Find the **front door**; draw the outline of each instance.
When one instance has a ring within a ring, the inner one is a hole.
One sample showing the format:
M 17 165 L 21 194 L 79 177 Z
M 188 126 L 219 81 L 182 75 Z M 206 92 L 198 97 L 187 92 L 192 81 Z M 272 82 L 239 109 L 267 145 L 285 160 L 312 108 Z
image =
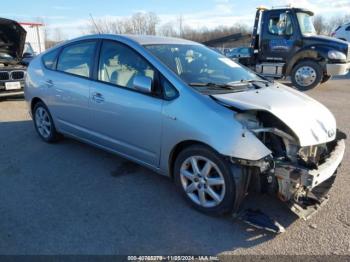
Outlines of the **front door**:
M 265 14 L 263 19 L 264 25 L 262 29 L 261 42 L 262 46 L 261 51 L 261 60 L 266 62 L 286 62 L 289 56 L 293 53 L 297 43 L 297 32 L 295 24 L 293 20 L 293 15 L 289 11 L 281 10 L 276 10 L 274 11 L 270 11 Z
M 154 94 L 147 94 L 137 91 L 133 86 L 133 79 L 137 76 L 145 76 L 150 78 L 155 82 L 156 71 L 143 57 L 127 46 L 118 42 L 105 40 L 102 44 L 100 54 L 98 70 L 98 81 L 91 86 L 90 93 L 90 107 L 93 124 L 91 129 L 94 142 L 107 148 L 125 155 L 131 158 L 156 167 L 159 166 L 160 145 L 161 137 L 161 113 L 163 100 L 158 97 Z

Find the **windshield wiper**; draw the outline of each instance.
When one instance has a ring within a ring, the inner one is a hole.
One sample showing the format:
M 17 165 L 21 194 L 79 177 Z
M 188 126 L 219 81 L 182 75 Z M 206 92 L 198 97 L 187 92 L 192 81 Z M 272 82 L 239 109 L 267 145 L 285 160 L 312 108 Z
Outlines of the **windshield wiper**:
M 251 79 L 247 80 L 241 79 L 243 80 L 230 82 L 227 84 L 232 85 L 238 85 L 250 83 L 258 83 L 256 82 L 264 83 L 267 87 L 270 83 L 271 85 L 271 82 L 267 80 L 259 79 Z
M 223 84 L 216 83 L 210 82 L 203 83 L 201 82 L 193 82 L 188 84 L 189 86 L 206 87 L 218 88 L 222 88 L 232 90 L 236 89 L 235 86 L 230 84 L 231 83 Z

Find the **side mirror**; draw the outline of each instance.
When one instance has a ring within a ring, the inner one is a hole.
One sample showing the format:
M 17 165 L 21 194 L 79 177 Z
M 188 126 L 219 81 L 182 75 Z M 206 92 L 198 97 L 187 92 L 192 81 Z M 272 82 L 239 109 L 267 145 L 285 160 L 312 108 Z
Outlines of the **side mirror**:
M 23 54 L 23 58 L 32 58 L 33 56 L 33 54 L 26 52 L 24 53 Z
M 143 76 L 137 75 L 139 76 L 135 76 L 133 80 L 133 87 L 137 90 L 144 93 L 151 93 L 152 91 L 152 79 L 149 77 Z

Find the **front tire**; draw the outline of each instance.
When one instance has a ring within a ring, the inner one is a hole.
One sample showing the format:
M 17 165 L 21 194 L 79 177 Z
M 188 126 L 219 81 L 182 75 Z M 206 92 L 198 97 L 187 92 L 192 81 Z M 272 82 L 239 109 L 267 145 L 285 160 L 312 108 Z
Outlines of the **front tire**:
M 210 148 L 200 145 L 196 145 L 185 149 L 178 156 L 175 162 L 174 169 L 175 182 L 178 188 L 182 193 L 185 198 L 193 207 L 202 212 L 213 215 L 221 215 L 232 211 L 234 207 L 236 196 L 235 194 L 236 190 L 234 178 L 231 167 L 231 163 L 223 158 L 223 157 Z
M 318 62 L 312 61 L 302 61 L 295 66 L 292 71 L 291 78 L 293 86 L 297 88 L 298 90 L 302 91 L 306 91 L 312 89 L 316 87 L 321 83 L 323 76 L 323 71 L 321 67 Z
M 41 102 L 37 102 L 39 103 L 36 103 L 33 109 L 33 120 L 35 128 L 37 132 L 41 139 L 48 143 L 52 143 L 57 141 L 58 140 L 60 136 L 58 132 L 56 130 L 53 120 L 49 111 L 45 104 Z

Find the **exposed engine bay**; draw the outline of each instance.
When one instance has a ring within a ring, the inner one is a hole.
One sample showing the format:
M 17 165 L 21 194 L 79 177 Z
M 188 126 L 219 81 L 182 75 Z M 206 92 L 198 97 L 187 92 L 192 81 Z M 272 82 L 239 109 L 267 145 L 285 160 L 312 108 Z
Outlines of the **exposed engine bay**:
M 26 32 L 22 26 L 15 21 L 7 19 L 0 18 L 0 96 L 6 96 L 12 93 L 16 93 L 23 90 L 26 71 L 26 68 L 30 60 L 29 57 L 24 56 L 23 52 L 25 44 Z
M 293 131 L 280 120 L 269 112 L 253 110 L 236 114 L 236 119 L 242 123 L 245 127 L 256 134 L 263 144 L 271 150 L 271 155 L 257 161 L 247 161 L 239 159 L 232 159 L 232 162 L 247 166 L 250 174 L 250 189 L 259 192 L 266 192 L 276 195 L 282 201 L 287 203 L 291 210 L 303 219 L 308 219 L 328 198 L 327 194 L 335 179 L 337 166 L 339 166 L 344 154 L 345 146 L 344 140 L 346 135 L 337 130 L 336 139 L 330 142 L 308 146 L 300 146 L 297 138 Z

